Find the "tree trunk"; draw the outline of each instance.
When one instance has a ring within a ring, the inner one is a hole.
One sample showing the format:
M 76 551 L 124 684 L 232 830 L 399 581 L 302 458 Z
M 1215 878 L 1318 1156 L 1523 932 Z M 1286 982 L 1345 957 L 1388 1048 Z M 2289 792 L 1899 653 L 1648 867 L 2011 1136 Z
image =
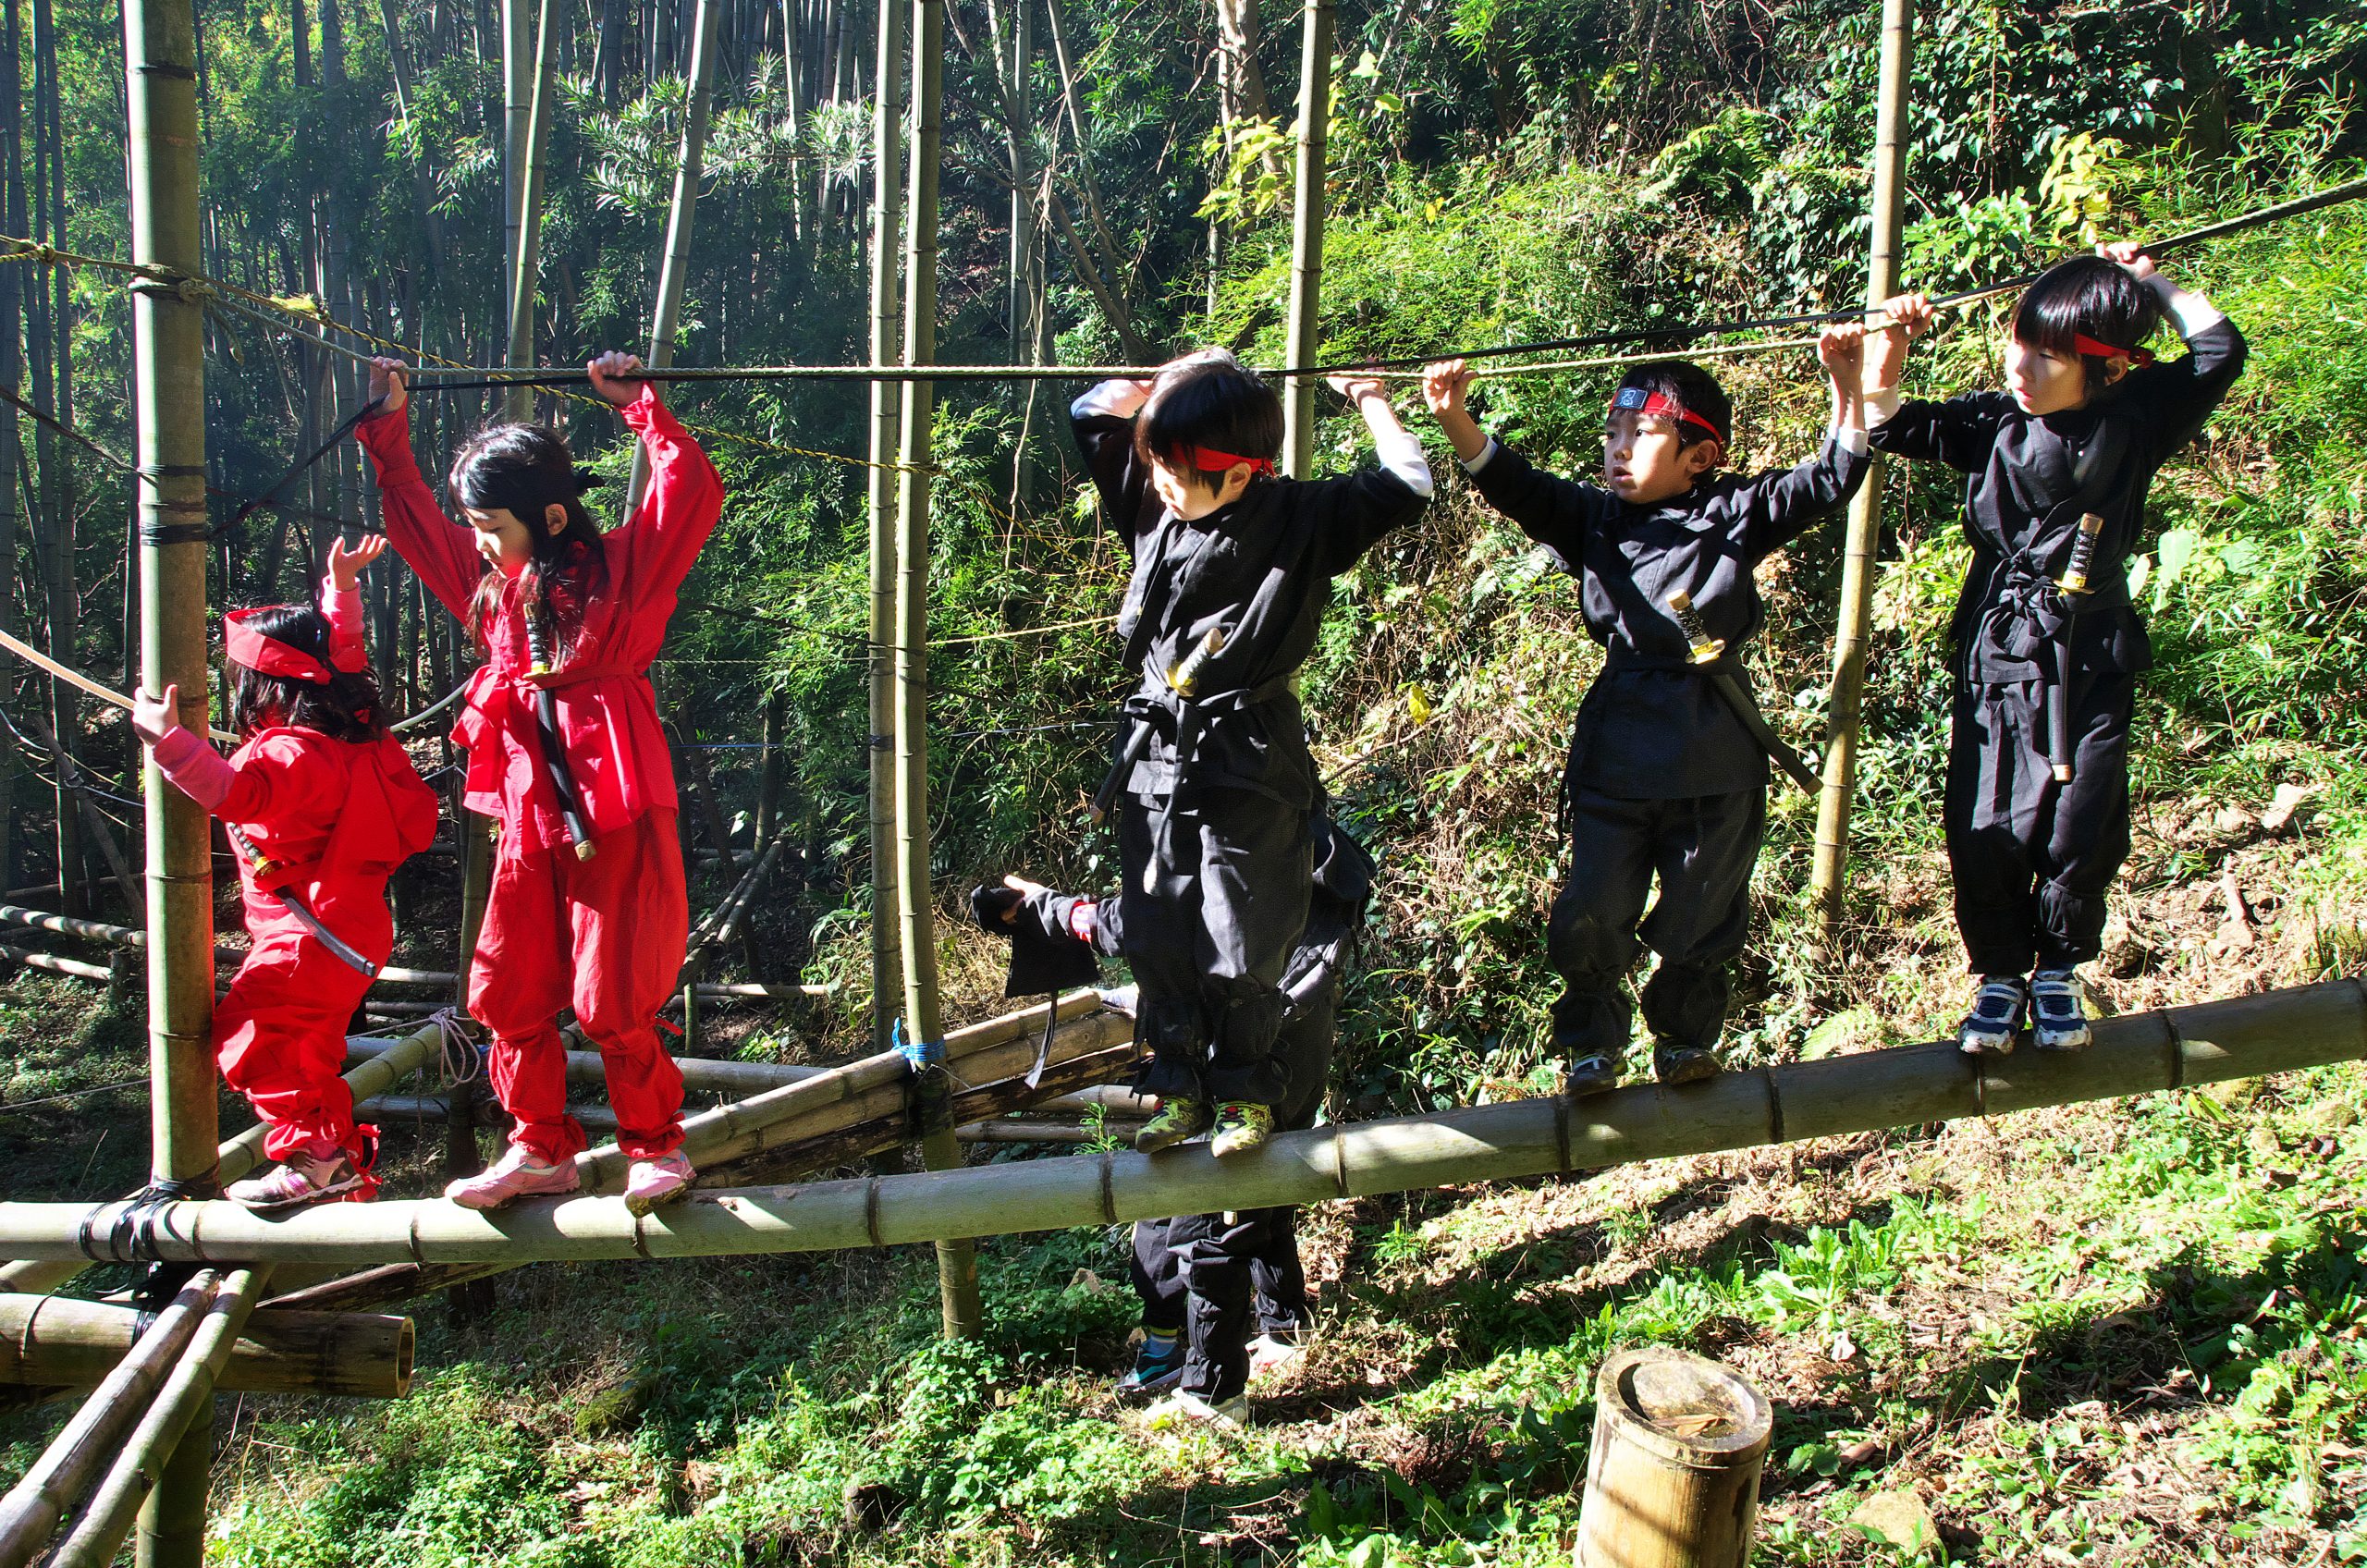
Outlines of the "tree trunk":
M 619 100 L 624 0 L 602 0 L 597 49 L 594 72 L 596 89 L 603 103 L 612 109 L 618 106 Z M 382 0 L 382 4 L 391 4 L 393 0 Z
M 516 247 L 511 255 L 509 330 L 505 364 L 526 367 L 533 362 L 533 331 L 539 269 L 539 244 L 546 151 L 552 115 L 556 108 L 554 47 L 556 9 L 561 0 L 540 0 L 533 90 L 526 132 L 521 145 L 522 163 Z M 505 418 L 521 422 L 533 417 L 533 389 L 521 386 L 508 391 Z
M 875 1053 L 889 1051 L 901 987 L 896 937 L 899 926 L 892 856 L 894 766 L 886 746 L 893 723 L 894 680 L 889 649 L 895 637 L 893 557 L 900 475 L 892 469 L 900 438 L 900 389 L 891 383 L 870 383 L 868 524 L 869 607 L 866 653 L 868 700 L 868 842 L 871 889 L 872 1047 Z M 900 335 L 898 197 L 901 187 L 901 123 L 905 63 L 904 8 L 900 0 L 877 0 L 873 142 L 870 356 L 874 363 L 887 363 L 896 355 Z
M 41 518 L 38 529 L 47 626 L 46 651 L 53 659 L 74 666 L 80 616 L 75 568 L 75 524 L 69 459 L 63 443 L 44 426 L 36 429 L 36 450 L 40 464 Z M 58 63 L 53 0 L 34 0 L 36 162 L 31 204 L 37 215 L 35 237 L 64 245 L 63 155 L 58 132 Z M 71 426 L 70 375 L 71 325 L 64 268 L 52 269 L 55 289 L 32 287 L 37 304 L 28 345 L 32 365 L 33 401 L 63 424 Z M 89 913 L 79 800 L 62 769 L 54 792 L 55 843 L 63 907 L 70 915 Z M 73 687 L 54 678 L 48 683 L 49 723 L 70 758 L 80 719 Z
M 433 171 L 423 146 L 411 160 L 414 216 L 425 253 L 421 259 L 423 272 L 432 276 L 442 272 L 444 237 L 440 214 L 436 212 Z M 395 88 L 399 115 L 408 123 L 413 111 L 414 95 L 407 51 L 404 46 L 395 0 L 379 0 L 379 10 Z M 423 302 L 425 297 L 423 281 L 418 296 Z
M 30 235 L 25 214 L 20 85 L 22 28 L 19 0 L 0 0 L 0 217 L 11 234 Z M 0 631 L 16 633 L 14 563 L 18 554 L 18 521 L 25 497 L 18 486 L 20 441 L 16 407 L 0 405 Z M 14 265 L 0 268 L 0 388 L 20 397 L 23 385 L 22 339 L 25 267 Z M 12 785 L 16 766 L 13 743 L 0 731 L 0 872 L 8 887 L 22 886 Z M 13 663 L 0 680 L 0 702 L 14 698 L 18 672 Z
M 1258 25 L 1257 0 L 1216 0 L 1216 14 L 1219 24 L 1222 67 L 1232 90 L 1228 113 L 1259 123 L 1269 118 L 1269 102 L 1257 56 Z M 1284 175 L 1278 157 L 1269 151 L 1262 159 L 1267 170 L 1280 179 Z

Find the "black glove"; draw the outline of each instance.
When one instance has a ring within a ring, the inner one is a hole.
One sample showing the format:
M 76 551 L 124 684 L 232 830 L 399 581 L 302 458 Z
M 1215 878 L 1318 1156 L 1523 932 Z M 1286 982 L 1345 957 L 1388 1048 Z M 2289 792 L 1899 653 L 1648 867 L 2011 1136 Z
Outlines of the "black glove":
M 1024 900 L 1024 894 L 1008 887 L 980 885 L 972 888 L 969 900 L 973 917 L 981 927 L 990 933 L 1008 937 L 1013 937 L 1016 928 L 1012 917 Z

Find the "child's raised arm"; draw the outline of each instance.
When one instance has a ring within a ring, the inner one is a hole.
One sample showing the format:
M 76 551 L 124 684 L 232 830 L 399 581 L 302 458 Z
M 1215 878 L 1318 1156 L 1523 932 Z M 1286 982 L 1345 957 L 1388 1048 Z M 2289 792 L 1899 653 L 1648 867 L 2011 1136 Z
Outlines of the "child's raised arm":
M 1464 360 L 1459 359 L 1426 366 L 1422 385 L 1424 399 L 1459 458 L 1466 465 L 1478 459 L 1486 451 L 1490 439 L 1469 412 L 1466 404 L 1467 392 L 1475 374 Z
M 370 394 L 381 403 L 379 413 L 359 424 L 356 435 L 376 467 L 384 521 L 396 548 L 430 590 L 455 616 L 465 620 L 484 563 L 476 550 L 472 530 L 444 516 L 420 472 L 411 443 L 403 362 L 384 356 L 371 361 Z
M 1390 400 L 1385 382 L 1367 376 L 1342 375 L 1328 378 L 1330 385 L 1356 408 L 1372 435 L 1380 467 L 1426 500 L 1434 495 L 1435 482 L 1418 439 L 1406 431 Z

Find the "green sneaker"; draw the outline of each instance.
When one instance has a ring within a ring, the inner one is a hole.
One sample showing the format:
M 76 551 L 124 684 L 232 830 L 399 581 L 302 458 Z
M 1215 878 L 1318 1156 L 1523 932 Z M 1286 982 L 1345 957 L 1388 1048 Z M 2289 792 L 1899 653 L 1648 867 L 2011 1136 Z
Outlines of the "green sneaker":
M 1220 1158 L 1258 1148 L 1268 1141 L 1276 1128 L 1270 1107 L 1253 1103 L 1228 1102 L 1218 1106 L 1216 1130 L 1210 1144 L 1210 1154 Z
M 1211 1125 L 1212 1113 L 1207 1102 L 1195 1098 L 1177 1096 L 1164 1096 L 1159 1113 L 1137 1132 L 1134 1145 L 1135 1151 L 1147 1154 L 1159 1152 L 1199 1134 Z

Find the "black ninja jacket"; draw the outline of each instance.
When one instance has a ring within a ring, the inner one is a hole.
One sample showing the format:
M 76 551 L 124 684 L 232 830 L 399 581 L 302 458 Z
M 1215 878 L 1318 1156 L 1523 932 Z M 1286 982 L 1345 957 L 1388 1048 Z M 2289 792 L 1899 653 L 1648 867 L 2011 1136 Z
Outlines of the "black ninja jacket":
M 1768 756 L 1722 694 L 1691 661 L 1691 643 L 1668 604 L 1673 592 L 1687 593 L 1705 632 L 1724 642 L 1729 661 L 1765 622 L 1753 571 L 1760 561 L 1846 502 L 1865 476 L 1867 456 L 1829 438 L 1815 458 L 1792 469 L 1748 477 L 1723 473 L 1705 477 L 1686 494 L 1654 507 L 1631 506 L 1607 488 L 1556 477 L 1496 442 L 1466 467 L 1482 496 L 1551 554 L 1559 567 L 1580 582 L 1582 619 L 1591 637 L 1607 650 L 1606 666 L 1580 705 L 1565 782 L 1624 799 L 1683 799 L 1766 788 Z

